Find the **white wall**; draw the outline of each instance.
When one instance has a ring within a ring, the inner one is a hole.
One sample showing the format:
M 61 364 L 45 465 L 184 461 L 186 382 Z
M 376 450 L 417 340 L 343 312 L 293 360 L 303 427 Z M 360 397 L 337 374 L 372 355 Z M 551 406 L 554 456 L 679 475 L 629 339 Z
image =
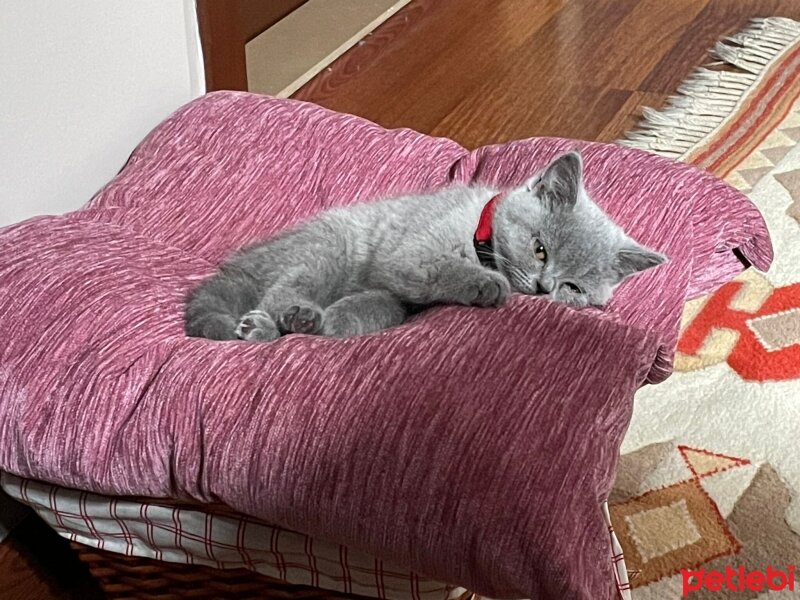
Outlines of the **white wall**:
M 156 125 L 180 105 L 201 94 L 205 87 L 194 0 L 0 0 L 0 227 L 39 214 L 56 214 L 79 208 L 122 167 L 135 145 Z M 0 541 L 22 515 L 21 508 L 0 492 Z
M 204 92 L 204 82 L 194 0 L 0 0 L 0 225 L 16 222 L 37 214 L 56 214 L 79 208 L 120 169 L 137 143 L 156 125 L 180 105 Z

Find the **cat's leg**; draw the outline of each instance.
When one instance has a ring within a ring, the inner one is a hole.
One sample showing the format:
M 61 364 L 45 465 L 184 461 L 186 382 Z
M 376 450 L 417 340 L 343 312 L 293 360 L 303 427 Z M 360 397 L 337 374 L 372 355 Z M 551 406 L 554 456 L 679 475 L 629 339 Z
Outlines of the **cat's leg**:
M 322 333 L 323 313 L 323 309 L 313 302 L 303 299 L 298 299 L 281 312 L 277 322 L 280 330 L 284 333 L 294 333 L 317 334 Z
M 300 290 L 293 286 L 281 285 L 275 285 L 265 293 L 256 309 L 249 312 L 242 317 L 237 330 L 237 334 L 240 338 L 255 341 L 266 341 L 273 340 L 283 334 L 294 333 L 316 334 L 321 332 L 323 311 L 321 307 Z
M 371 290 L 343 297 L 325 309 L 322 328 L 322 333 L 327 336 L 342 337 L 360 335 L 377 331 L 401 324 L 405 319 L 407 315 L 406 309 L 397 297 L 386 291 Z
M 271 341 L 279 338 L 281 334 L 273 318 L 266 312 L 257 309 L 248 312 L 241 317 L 235 329 L 235 334 L 237 338 L 248 341 Z
M 396 272 L 393 276 L 389 288 L 401 298 L 411 303 L 422 304 L 444 303 L 449 304 L 460 304 L 472 306 L 498 306 L 504 303 L 511 291 L 510 285 L 506 277 L 500 273 L 486 268 L 466 259 L 442 260 L 429 265 Z
M 461 304 L 471 306 L 498 306 L 504 303 L 511 291 L 509 282 L 506 277 L 497 271 L 491 270 L 466 260 L 454 260 L 440 263 L 437 267 L 431 282 L 432 289 L 430 293 L 440 302 Z

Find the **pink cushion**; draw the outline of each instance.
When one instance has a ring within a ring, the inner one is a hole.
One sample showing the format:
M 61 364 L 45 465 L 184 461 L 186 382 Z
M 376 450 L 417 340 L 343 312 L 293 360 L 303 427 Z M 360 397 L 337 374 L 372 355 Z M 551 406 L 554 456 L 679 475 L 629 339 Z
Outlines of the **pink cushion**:
M 227 92 L 208 95 L 184 107 L 153 132 L 134 153 L 125 169 L 82 210 L 61 217 L 40 217 L 0 232 L 0 336 L 8 342 L 0 350 L 0 470 L 100 493 L 217 501 L 275 524 L 362 549 L 429 575 L 495 597 L 611 599 L 614 593 L 608 537 L 600 508 L 614 479 L 619 445 L 630 418 L 635 389 L 668 376 L 684 299 L 714 287 L 741 269 L 734 248 L 760 269 L 768 267 L 772 251 L 762 218 L 746 198 L 707 174 L 639 151 L 603 144 L 583 143 L 588 188 L 599 202 L 640 241 L 668 254 L 671 262 L 625 282 L 606 309 L 578 311 L 535 298 L 516 297 L 503 309 L 437 308 L 398 328 L 346 341 L 294 335 L 263 345 L 186 338 L 182 322 L 184 296 L 232 249 L 286 227 L 326 207 L 460 181 L 480 180 L 506 184 L 520 180 L 576 141 L 535 139 L 468 152 L 455 143 L 405 130 L 387 131 L 366 121 L 297 102 Z

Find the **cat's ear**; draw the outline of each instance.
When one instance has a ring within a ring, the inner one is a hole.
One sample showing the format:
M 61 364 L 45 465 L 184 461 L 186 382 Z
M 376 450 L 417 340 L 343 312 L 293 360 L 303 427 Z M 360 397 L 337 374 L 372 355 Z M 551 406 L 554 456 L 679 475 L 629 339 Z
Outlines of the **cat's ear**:
M 541 196 L 545 198 L 555 206 L 572 207 L 577 202 L 582 186 L 583 169 L 581 154 L 577 151 L 572 151 L 556 159 L 541 173 L 535 186 L 535 191 Z
M 662 254 L 648 249 L 630 240 L 619 249 L 614 261 L 614 268 L 618 276 L 619 281 L 635 273 L 643 271 L 661 264 L 667 261 L 667 257 Z

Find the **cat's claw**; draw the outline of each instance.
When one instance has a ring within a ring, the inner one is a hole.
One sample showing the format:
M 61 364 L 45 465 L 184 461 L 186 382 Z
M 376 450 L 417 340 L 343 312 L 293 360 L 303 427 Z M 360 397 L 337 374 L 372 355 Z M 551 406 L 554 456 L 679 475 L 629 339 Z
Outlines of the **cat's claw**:
M 283 312 L 280 319 L 280 325 L 282 330 L 287 333 L 292 333 L 313 334 L 320 333 L 322 329 L 322 320 L 323 316 L 321 310 L 309 305 L 293 305 Z
M 281 336 L 276 325 L 272 319 L 267 313 L 257 310 L 249 312 L 243 316 L 239 322 L 235 331 L 237 338 L 248 341 L 272 341 Z

